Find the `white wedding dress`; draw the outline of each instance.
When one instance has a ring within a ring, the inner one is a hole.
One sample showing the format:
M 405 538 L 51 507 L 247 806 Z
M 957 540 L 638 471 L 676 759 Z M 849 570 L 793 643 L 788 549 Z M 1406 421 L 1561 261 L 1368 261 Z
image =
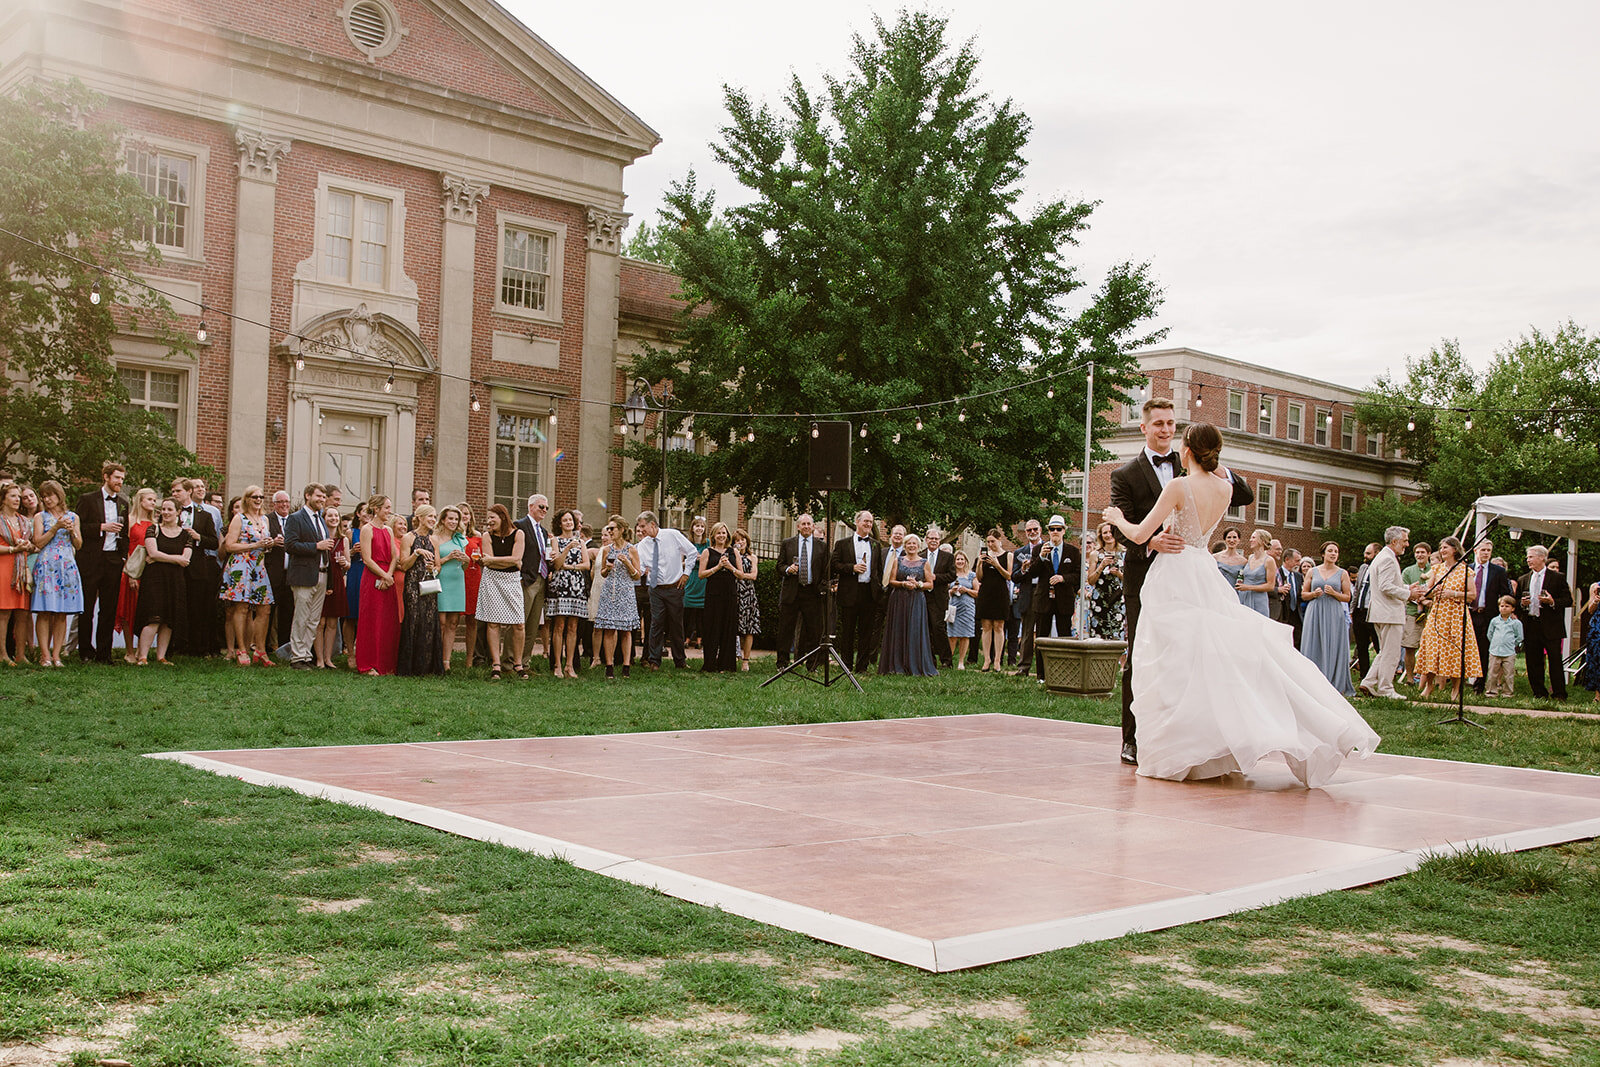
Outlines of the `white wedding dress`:
M 1314 664 L 1292 646 L 1291 629 L 1241 604 L 1206 547 L 1216 522 L 1201 530 L 1192 491 L 1185 481 L 1182 504 L 1169 519 L 1166 528 L 1182 536 L 1187 546 L 1179 553 L 1163 553 L 1153 560 L 1142 588 L 1141 609 L 1133 651 L 1134 698 L 1131 706 L 1137 726 L 1138 775 L 1167 779 L 1202 779 L 1251 770 L 1264 758 L 1280 754 L 1296 777 L 1311 788 L 1327 783 L 1348 755 L 1368 756 L 1381 740 Z

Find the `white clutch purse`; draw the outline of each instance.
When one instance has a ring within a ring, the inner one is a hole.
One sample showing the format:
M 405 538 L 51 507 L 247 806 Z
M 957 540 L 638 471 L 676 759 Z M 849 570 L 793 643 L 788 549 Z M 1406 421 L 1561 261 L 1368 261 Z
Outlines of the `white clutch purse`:
M 419 593 L 422 595 L 435 595 L 441 592 L 441 581 L 437 577 L 424 579 L 419 586 Z

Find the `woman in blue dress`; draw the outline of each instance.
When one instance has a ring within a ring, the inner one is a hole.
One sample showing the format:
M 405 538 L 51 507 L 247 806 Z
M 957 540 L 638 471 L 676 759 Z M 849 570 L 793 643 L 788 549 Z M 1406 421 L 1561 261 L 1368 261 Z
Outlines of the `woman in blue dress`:
M 458 625 L 467 605 L 465 566 L 468 561 L 466 532 L 463 526 L 463 518 L 458 507 L 449 504 L 440 512 L 440 520 L 431 537 L 436 557 L 439 562 L 438 576 L 441 587 L 437 597 L 437 609 L 439 613 L 443 670 L 449 672 Z
M 349 552 L 351 563 L 346 575 L 346 614 L 343 620 L 344 646 L 349 669 L 356 670 L 356 649 L 359 620 L 359 604 L 365 565 L 364 560 L 359 550 L 360 532 L 364 524 L 370 522 L 370 511 L 366 501 L 360 501 L 353 512 L 350 523 L 351 529 Z M 286 640 L 288 635 L 279 635 Z
M 42 666 L 62 667 L 61 654 L 67 640 L 68 616 L 82 613 L 84 605 L 81 577 L 74 555 L 83 545 L 78 515 L 66 509 L 66 493 L 58 482 L 46 479 L 39 487 L 40 510 L 33 519 L 33 544 L 38 550 L 32 611 L 40 616 L 38 630 Z
M 1241 535 L 1238 529 L 1231 527 L 1224 531 L 1223 540 L 1223 549 L 1212 554 L 1219 570 L 1230 586 L 1237 588 L 1239 577 L 1246 563 L 1246 558 L 1240 550 Z
M 884 624 L 884 633 L 879 662 L 879 673 L 937 676 L 927 622 L 926 592 L 932 585 L 932 568 L 928 561 L 921 557 L 922 542 L 915 534 L 908 534 L 902 543 L 902 553 L 896 568 L 885 567 L 885 583 L 890 589 Z
M 1271 536 L 1266 530 L 1259 529 L 1253 532 L 1250 539 L 1251 553 L 1235 584 L 1240 603 L 1263 615 L 1270 615 L 1269 593 L 1276 585 L 1276 565 L 1268 552 Z
M 1301 642 L 1301 652 L 1314 662 L 1337 691 L 1347 696 L 1353 693 L 1350 665 L 1350 634 L 1347 607 L 1353 593 L 1349 573 L 1338 565 L 1339 549 L 1336 543 L 1327 540 L 1322 547 L 1323 564 L 1312 569 L 1305 587 L 1301 594 L 1304 615 Z
M 955 661 L 957 670 L 964 670 L 970 642 L 976 635 L 976 575 L 971 571 L 970 560 L 964 551 L 957 550 L 953 557 L 955 576 L 949 586 L 950 605 L 953 610 L 953 617 L 947 627 L 947 636 L 955 642 Z

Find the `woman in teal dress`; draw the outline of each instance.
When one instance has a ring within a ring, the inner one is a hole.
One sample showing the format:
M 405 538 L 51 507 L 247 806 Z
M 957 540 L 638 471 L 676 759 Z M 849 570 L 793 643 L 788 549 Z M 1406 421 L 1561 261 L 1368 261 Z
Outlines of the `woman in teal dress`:
M 437 610 L 439 614 L 443 663 L 443 669 L 448 672 L 455 642 L 456 629 L 467 606 L 465 567 L 468 561 L 467 536 L 460 510 L 454 505 L 444 507 L 432 538 L 439 565 L 438 575 L 440 590 L 437 596 Z
M 706 579 L 700 574 L 699 555 L 709 547 L 707 519 L 697 515 L 692 522 L 689 539 L 698 553 L 688 573 L 683 591 L 685 647 L 700 647 L 702 617 L 705 606 Z

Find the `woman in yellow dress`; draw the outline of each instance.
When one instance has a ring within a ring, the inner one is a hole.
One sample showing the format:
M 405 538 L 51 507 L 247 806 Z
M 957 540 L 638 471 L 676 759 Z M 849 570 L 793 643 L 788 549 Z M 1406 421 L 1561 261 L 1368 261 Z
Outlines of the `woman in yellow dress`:
M 1432 589 L 1430 596 L 1431 609 L 1422 633 L 1416 661 L 1422 682 L 1420 696 L 1429 697 L 1435 685 L 1447 679 L 1452 683 L 1451 700 L 1458 698 L 1463 676 L 1463 621 L 1466 604 L 1477 596 L 1471 567 L 1460 566 L 1444 580 L 1445 575 L 1463 554 L 1461 542 L 1451 535 L 1440 542 L 1433 567 L 1421 583 L 1424 590 Z M 1482 671 L 1475 637 L 1468 626 L 1465 639 L 1465 679 L 1473 680 L 1481 676 Z

